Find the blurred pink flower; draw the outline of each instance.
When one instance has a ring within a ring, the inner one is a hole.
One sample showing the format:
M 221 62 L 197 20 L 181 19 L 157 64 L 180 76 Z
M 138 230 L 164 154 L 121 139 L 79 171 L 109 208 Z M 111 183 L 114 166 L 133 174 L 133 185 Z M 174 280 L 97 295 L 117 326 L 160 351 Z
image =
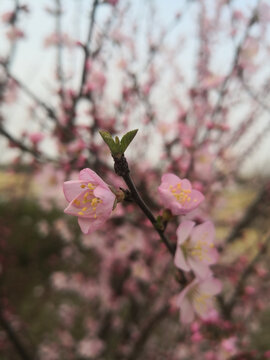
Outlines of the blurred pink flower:
M 18 28 L 17 28 L 13 26 L 13 27 L 6 32 L 6 34 L 7 38 L 11 41 L 14 41 L 25 37 L 25 35 L 23 31 Z
M 87 93 L 94 91 L 101 92 L 103 91 L 106 84 L 107 80 L 104 74 L 105 73 L 99 72 L 101 71 L 97 71 L 92 73 L 90 78 L 87 82 L 84 89 L 84 92 Z
M 201 86 L 203 89 L 208 90 L 214 89 L 219 87 L 222 83 L 224 81 L 224 77 L 223 76 L 219 76 L 209 72 L 204 78 L 202 81 Z
M 69 181 L 65 182 L 63 186 L 64 195 L 70 203 L 64 211 L 66 213 L 72 215 L 77 216 L 80 227 L 83 233 L 88 234 L 100 228 L 110 215 L 112 211 L 115 199 L 115 195 L 111 191 L 108 186 L 95 172 L 87 168 L 81 171 L 79 175 L 79 180 Z
M 204 338 L 203 339 L 203 335 L 199 332 L 196 332 L 192 334 L 191 337 L 192 342 L 197 343 L 201 342 Z
M 56 33 L 52 33 L 44 39 L 44 47 L 56 46 L 60 44 L 61 45 L 66 46 L 70 48 L 74 46 L 75 45 L 75 41 L 73 39 L 72 40 L 68 34 L 62 34 L 60 35 Z
M 211 273 L 211 271 L 208 266 L 217 262 L 218 257 L 218 253 L 214 246 L 214 235 L 215 231 L 212 222 L 208 221 L 195 227 L 195 222 L 187 220 L 184 220 L 179 226 L 177 230 L 177 237 L 178 239 L 174 262 L 177 267 L 185 271 L 193 270 L 197 277 L 202 278 L 202 279 L 208 277 Z
M 109 4 L 113 6 L 116 6 L 119 1 L 120 0 L 104 0 L 104 2 Z
M 236 354 L 236 337 L 229 337 L 231 338 L 224 339 L 222 340 L 221 345 L 222 349 L 225 351 L 227 356 L 231 356 Z
M 177 299 L 177 304 L 180 308 L 180 320 L 184 323 L 189 323 L 193 321 L 196 313 L 202 318 L 206 317 L 213 308 L 213 296 L 218 294 L 221 290 L 222 286 L 220 280 L 210 277 L 202 281 L 195 279 L 180 293 Z
M 211 181 L 212 178 L 214 173 L 213 170 L 213 166 L 215 158 L 215 155 L 211 153 L 208 146 L 205 146 L 194 153 L 194 170 L 197 178 L 201 180 L 208 181 L 206 180 Z
M 7 23 L 12 23 L 12 20 L 13 22 L 15 16 L 15 12 L 13 11 L 9 11 L 4 13 L 1 15 L 1 18 L 2 22 Z
M 162 176 L 162 182 L 158 189 L 162 203 L 165 207 L 170 209 L 174 215 L 184 215 L 198 207 L 200 203 L 205 199 L 202 193 L 196 190 L 193 190 L 189 180 L 185 179 L 181 180 L 180 178 L 173 174 L 167 173 Z
M 35 132 L 37 133 L 32 133 L 28 135 L 31 142 L 36 145 L 41 141 L 42 141 L 44 137 L 45 136 L 41 133 Z
M 189 126 L 185 123 L 184 122 L 180 122 L 178 125 L 179 136 L 182 144 L 183 144 L 184 147 L 190 148 L 193 144 L 193 139 L 195 135 L 196 131 L 196 128 L 193 126 Z
M 96 338 L 91 339 L 85 338 L 79 342 L 78 347 L 78 352 L 80 356 L 81 357 L 90 359 L 88 357 L 95 358 L 102 352 L 104 348 L 104 344 L 100 339 Z

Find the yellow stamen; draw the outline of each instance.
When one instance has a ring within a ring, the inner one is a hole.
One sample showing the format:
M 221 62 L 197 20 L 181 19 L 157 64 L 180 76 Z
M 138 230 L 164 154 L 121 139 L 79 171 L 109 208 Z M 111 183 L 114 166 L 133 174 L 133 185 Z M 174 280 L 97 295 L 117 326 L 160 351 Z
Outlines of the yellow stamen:
M 191 197 L 188 195 L 192 192 L 191 191 L 190 189 L 183 189 L 181 183 L 178 183 L 177 185 L 173 187 L 174 186 L 170 185 L 169 188 L 171 192 L 176 199 L 180 204 L 185 205 L 186 202 L 190 202 L 191 201 Z
M 90 190 L 94 190 L 95 188 L 95 186 L 93 184 L 89 183 L 87 184 L 89 185 L 87 185 Z
M 99 203 L 99 199 L 97 198 L 93 198 L 91 202 L 91 206 L 94 207 Z

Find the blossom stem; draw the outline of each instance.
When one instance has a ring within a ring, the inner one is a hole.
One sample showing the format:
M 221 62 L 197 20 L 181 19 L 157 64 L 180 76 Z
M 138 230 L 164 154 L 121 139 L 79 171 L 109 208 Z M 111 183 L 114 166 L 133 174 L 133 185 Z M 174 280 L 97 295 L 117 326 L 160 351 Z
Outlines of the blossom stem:
M 130 191 L 131 195 L 133 199 L 151 222 L 156 231 L 172 256 L 174 256 L 174 252 L 175 252 L 173 247 L 170 243 L 165 235 L 163 230 L 158 227 L 157 220 L 151 211 L 145 203 L 139 193 L 130 175 L 130 172 L 126 158 L 122 154 L 121 157 L 113 156 L 115 162 L 115 166 L 114 166 L 116 174 L 123 178 Z

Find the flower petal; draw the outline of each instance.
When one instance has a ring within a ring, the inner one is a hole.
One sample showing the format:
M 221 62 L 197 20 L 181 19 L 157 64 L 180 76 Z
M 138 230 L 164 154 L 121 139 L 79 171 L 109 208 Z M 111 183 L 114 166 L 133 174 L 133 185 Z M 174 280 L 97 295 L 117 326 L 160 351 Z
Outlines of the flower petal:
M 181 179 L 177 176 L 175 174 L 169 173 L 167 173 L 163 175 L 161 179 L 162 183 L 166 183 L 166 184 L 174 186 L 181 182 Z
M 200 192 L 196 190 L 192 190 L 190 194 L 190 201 L 186 203 L 185 208 L 189 211 L 191 211 L 199 206 L 199 205 L 204 199 L 205 198 L 203 194 Z
M 66 200 L 70 202 L 76 198 L 83 190 L 80 186 L 86 182 L 79 180 L 73 180 L 75 181 L 70 181 L 64 182 L 63 186 L 63 190 Z
M 105 219 L 101 218 L 97 219 L 99 218 L 92 220 L 94 219 L 90 219 L 79 217 L 78 218 L 78 222 L 83 233 L 86 234 L 90 234 L 95 231 L 101 228 L 105 221 Z
M 215 243 L 214 242 L 215 231 L 213 223 L 211 221 L 207 221 L 195 227 L 192 233 L 191 237 L 191 241 L 192 243 L 196 243 L 199 240 L 201 240 L 205 242 L 210 245 L 211 244 Z
M 181 188 L 184 190 L 190 190 L 191 188 L 191 184 L 189 180 L 188 179 L 184 179 L 182 180 L 181 181 Z
M 199 280 L 195 278 L 192 282 L 183 289 L 178 296 L 177 300 L 176 301 L 177 306 L 180 306 L 187 293 L 196 286 L 198 285 L 199 281 Z
M 84 181 L 94 183 L 92 184 L 103 186 L 108 187 L 108 186 L 95 172 L 88 168 L 84 168 L 86 169 L 81 170 L 79 175 L 79 179 Z
M 177 242 L 178 245 L 183 244 L 187 239 L 190 235 L 194 226 L 195 226 L 195 222 L 187 220 L 185 220 L 181 222 L 181 223 L 178 227 L 176 232 L 178 241 Z
M 87 218 L 78 217 L 78 222 L 82 232 L 85 234 L 87 234 L 91 225 L 91 221 Z
M 210 278 L 206 280 L 202 283 L 200 285 L 200 290 L 201 292 L 213 295 L 216 295 L 221 292 L 222 288 L 222 284 L 221 281 L 215 278 L 210 277 Z
M 176 251 L 174 259 L 174 262 L 175 266 L 185 271 L 190 271 L 191 269 L 189 265 L 187 263 L 182 250 L 180 246 L 178 244 Z
M 194 272 L 200 279 L 204 279 L 210 277 L 212 273 L 212 272 L 208 266 L 208 265 L 200 261 L 196 261 L 196 259 L 189 257 L 187 261 L 189 265 Z
M 187 324 L 193 321 L 194 317 L 194 312 L 193 308 L 191 304 L 188 300 L 189 299 L 184 298 L 182 302 L 181 301 L 180 310 L 180 321 L 186 324 Z
M 110 212 L 112 211 L 115 199 L 115 195 L 112 192 L 108 187 L 106 184 L 106 188 L 101 186 L 97 186 L 97 187 L 94 191 L 94 195 L 99 198 L 103 201 L 102 209 L 106 212 Z

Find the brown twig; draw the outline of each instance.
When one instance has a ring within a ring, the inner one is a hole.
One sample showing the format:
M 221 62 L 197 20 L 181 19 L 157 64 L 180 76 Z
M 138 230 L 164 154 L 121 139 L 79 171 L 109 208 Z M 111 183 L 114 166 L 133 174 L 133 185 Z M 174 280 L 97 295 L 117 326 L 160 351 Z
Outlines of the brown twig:
M 229 318 L 231 317 L 231 314 L 236 303 L 243 290 L 246 280 L 251 273 L 253 272 L 254 268 L 255 265 L 266 252 L 270 241 L 270 236 L 268 236 L 257 255 L 254 258 L 251 262 L 242 273 L 240 278 L 231 297 L 231 299 L 225 304 L 224 308 L 226 317 Z
M 146 343 L 153 330 L 162 320 L 167 314 L 169 309 L 169 305 L 165 305 L 156 313 L 151 317 L 148 320 L 145 325 L 141 330 L 140 334 L 134 345 L 132 350 L 130 354 L 127 358 L 127 360 L 134 360 L 138 358 L 143 350 L 144 346 Z
M 64 100 L 64 79 L 63 68 L 62 53 L 63 49 L 62 40 L 62 29 L 61 25 L 62 9 L 62 4 L 61 0 L 55 0 L 56 2 L 57 7 L 56 14 L 56 32 L 58 36 L 57 53 L 57 74 L 60 84 L 60 96 L 63 103 Z
M 0 324 L 6 333 L 10 341 L 14 347 L 17 353 L 22 360 L 32 360 L 32 358 L 29 354 L 21 340 L 18 336 L 16 332 L 11 325 L 7 320 L 4 315 L 1 309 L 0 310 Z
M 14 145 L 23 152 L 31 154 L 36 160 L 41 161 L 46 161 L 53 162 L 56 160 L 46 157 L 39 152 L 34 148 L 29 147 L 17 139 L 12 135 L 5 129 L 4 129 L 2 125 L 0 125 L 0 135 L 4 136 L 10 143 Z
M 173 257 L 174 255 L 174 249 L 165 235 L 163 230 L 158 227 L 157 220 L 143 200 L 140 195 L 131 177 L 127 161 L 124 155 L 120 157 L 113 157 L 115 162 L 115 170 L 116 174 L 122 177 L 127 185 L 130 191 L 131 195 L 133 199 L 141 209 L 152 224 L 154 228 L 159 235 L 162 241 L 165 245 Z
M 241 232 L 252 220 L 257 211 L 258 206 L 264 199 L 268 192 L 268 187 L 264 186 L 262 186 L 256 197 L 249 207 L 247 209 L 243 216 L 240 220 L 234 227 L 226 239 L 224 243 L 225 245 L 231 243 L 236 240 L 236 239 L 240 234 Z
M 242 49 L 249 35 L 250 29 L 255 22 L 256 22 L 258 11 L 258 7 L 261 0 L 259 0 L 258 3 L 254 9 L 250 18 L 248 22 L 243 36 L 240 42 L 236 48 L 234 56 L 231 67 L 223 82 L 222 83 L 218 93 L 218 98 L 216 103 L 211 114 L 211 118 L 213 122 L 216 121 L 216 116 L 220 113 L 229 82 L 230 82 L 235 71 L 237 67 L 240 55 L 241 55 Z M 207 130 L 204 134 L 200 143 L 200 145 L 203 145 L 207 139 L 209 133 Z
M 89 59 L 91 51 L 90 49 L 91 45 L 91 39 L 92 41 L 96 13 L 98 5 L 98 0 L 94 0 L 91 11 L 89 27 L 86 43 L 84 47 L 83 46 L 84 52 L 84 58 L 82 72 L 79 90 L 77 98 L 77 100 L 81 97 L 83 92 L 83 88 L 85 84 L 87 73 L 87 63 Z
M 54 121 L 55 123 L 59 123 L 54 109 L 48 105 L 40 99 L 22 82 L 9 72 L 8 68 L 6 63 L 0 61 L 0 65 L 2 65 L 5 70 L 7 76 L 16 83 L 23 92 L 41 107 L 46 111 L 50 119 Z

